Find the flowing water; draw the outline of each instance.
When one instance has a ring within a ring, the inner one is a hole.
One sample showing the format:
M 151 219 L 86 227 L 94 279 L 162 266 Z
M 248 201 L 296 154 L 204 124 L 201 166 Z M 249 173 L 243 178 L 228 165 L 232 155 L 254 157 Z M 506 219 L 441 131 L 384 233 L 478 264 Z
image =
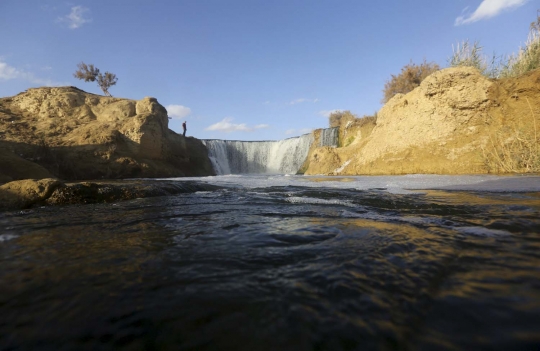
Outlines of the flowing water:
M 114 349 L 219 350 L 539 350 L 540 339 L 540 177 L 451 177 L 425 176 L 341 178 L 257 175 L 181 179 L 177 181 L 218 184 L 217 190 L 107 204 L 37 208 L 0 214 L 0 350 L 110 350 Z
M 221 140 L 203 140 L 209 152 L 209 157 L 217 175 L 230 174 L 257 174 L 261 173 L 270 174 L 295 174 L 304 162 L 308 155 L 309 149 L 313 141 L 313 135 L 310 133 L 301 136 L 278 141 L 243 141 Z
M 338 139 L 339 127 L 336 127 L 332 128 L 323 129 L 321 132 L 319 146 L 326 146 L 337 147 L 338 145 Z

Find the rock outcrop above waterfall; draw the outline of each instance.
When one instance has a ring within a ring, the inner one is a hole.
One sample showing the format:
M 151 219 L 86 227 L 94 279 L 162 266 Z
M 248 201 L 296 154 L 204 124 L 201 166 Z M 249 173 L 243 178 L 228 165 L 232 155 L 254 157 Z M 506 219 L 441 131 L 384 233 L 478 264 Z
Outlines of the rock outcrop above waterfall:
M 12 97 L 0 98 L 0 183 L 21 179 L 38 179 L 55 177 L 67 180 L 114 178 L 197 176 L 213 175 L 213 171 L 206 148 L 200 140 L 179 135 L 169 129 L 166 109 L 154 98 L 148 97 L 138 101 L 90 94 L 74 87 L 43 87 L 29 90 Z
M 311 150 L 305 169 L 305 174 L 340 174 L 344 175 L 428 173 L 451 174 L 482 173 L 502 171 L 488 164 L 488 155 L 496 156 L 492 149 L 512 139 L 512 134 L 537 128 L 540 141 L 540 70 L 533 71 L 519 78 L 494 80 L 484 77 L 474 68 L 465 67 L 444 69 L 433 74 L 425 79 L 418 88 L 405 95 L 399 94 L 392 98 L 378 113 L 376 125 L 356 127 L 354 123 L 340 126 L 340 148 L 316 147 Z

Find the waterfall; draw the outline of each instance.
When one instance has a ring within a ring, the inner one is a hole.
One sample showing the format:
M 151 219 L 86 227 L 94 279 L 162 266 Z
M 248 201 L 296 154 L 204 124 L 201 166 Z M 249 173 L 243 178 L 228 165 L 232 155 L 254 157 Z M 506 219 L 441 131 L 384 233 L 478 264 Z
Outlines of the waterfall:
M 243 141 L 221 140 L 202 140 L 208 150 L 209 157 L 213 165 L 215 171 L 217 175 L 230 174 L 261 173 L 294 174 L 298 171 L 308 156 L 309 149 L 313 141 L 313 133 L 278 141 Z
M 324 129 L 321 131 L 319 147 L 320 146 L 326 146 L 337 147 L 338 143 L 339 127 L 336 127 L 332 128 Z

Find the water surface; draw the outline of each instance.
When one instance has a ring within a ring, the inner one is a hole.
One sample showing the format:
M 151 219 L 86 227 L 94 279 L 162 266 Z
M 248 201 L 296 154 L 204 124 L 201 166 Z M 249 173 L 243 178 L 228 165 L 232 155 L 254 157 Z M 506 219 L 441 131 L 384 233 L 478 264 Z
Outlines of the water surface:
M 89 349 L 253 350 L 455 350 L 460 349 L 537 350 L 540 342 L 540 178 L 458 177 L 341 177 L 230 176 L 197 179 L 223 186 L 219 190 L 106 204 L 40 208 L 0 213 L 0 349 L 28 350 Z

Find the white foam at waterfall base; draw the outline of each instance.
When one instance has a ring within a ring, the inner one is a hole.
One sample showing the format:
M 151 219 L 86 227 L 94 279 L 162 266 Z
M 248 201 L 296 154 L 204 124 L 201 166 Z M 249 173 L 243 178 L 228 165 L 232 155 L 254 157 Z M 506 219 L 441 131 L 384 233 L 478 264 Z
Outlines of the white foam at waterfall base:
M 215 171 L 217 175 L 236 174 L 295 174 L 299 169 L 307 158 L 310 146 L 313 142 L 313 134 L 306 134 L 301 136 L 278 141 L 243 141 L 221 140 L 202 140 L 207 147 L 209 156 Z
M 366 190 L 381 190 L 393 193 L 408 193 L 431 189 L 448 190 L 500 192 L 540 192 L 540 176 L 506 176 L 484 175 L 427 175 L 417 174 L 415 175 L 391 176 L 307 176 L 259 175 L 232 175 L 208 177 L 174 178 L 179 181 L 200 181 L 220 186 L 248 188 L 262 188 L 274 186 L 294 186 L 320 188 L 332 188 Z

